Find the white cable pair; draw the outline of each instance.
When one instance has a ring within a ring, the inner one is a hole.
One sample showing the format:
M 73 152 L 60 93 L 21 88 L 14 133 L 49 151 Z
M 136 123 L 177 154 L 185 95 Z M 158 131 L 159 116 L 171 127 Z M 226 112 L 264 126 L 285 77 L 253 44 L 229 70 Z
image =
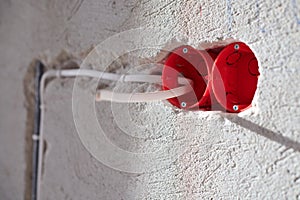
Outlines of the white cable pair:
M 163 100 L 180 96 L 189 92 L 193 89 L 191 86 L 193 81 L 179 76 L 178 81 L 179 85 L 184 85 L 173 89 L 161 91 L 142 93 L 119 93 L 112 91 L 103 89 L 97 90 L 96 95 L 96 101 L 108 101 L 124 103 L 135 102 L 149 102 Z M 85 69 L 73 69 L 69 70 L 51 70 L 46 72 L 45 76 L 68 77 L 74 77 L 79 76 L 97 78 L 106 80 L 126 82 L 137 82 L 152 83 L 161 84 L 162 80 L 161 81 L 161 76 L 157 75 L 140 74 L 134 75 L 122 75 L 93 70 Z
M 74 77 L 78 76 L 89 77 L 108 80 L 114 81 L 131 82 L 162 83 L 161 76 L 155 75 L 137 74 L 139 75 L 122 75 L 86 69 L 73 69 L 69 70 L 50 70 L 44 73 L 41 80 L 40 89 L 40 106 L 41 110 L 40 129 L 40 136 L 32 139 L 43 141 L 43 137 L 44 133 L 43 131 L 44 119 L 44 94 L 45 84 L 47 79 L 53 77 Z M 163 100 L 175 97 L 180 96 L 189 92 L 192 91 L 192 81 L 182 77 L 178 77 L 178 83 L 183 86 L 168 90 L 145 93 L 117 93 L 112 91 L 106 90 L 98 90 L 96 94 L 96 101 L 102 101 L 125 102 L 146 102 Z M 38 181 L 37 198 L 40 199 L 40 192 L 42 173 L 43 149 L 43 142 L 40 142 L 39 148 L 38 171 Z

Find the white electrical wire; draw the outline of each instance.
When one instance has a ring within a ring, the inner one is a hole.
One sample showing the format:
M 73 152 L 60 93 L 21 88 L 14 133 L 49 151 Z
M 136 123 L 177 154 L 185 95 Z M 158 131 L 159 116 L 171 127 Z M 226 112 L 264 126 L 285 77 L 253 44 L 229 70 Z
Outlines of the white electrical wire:
M 128 93 L 117 93 L 113 91 L 107 90 L 98 90 L 96 96 L 96 101 L 109 101 L 122 103 L 137 102 L 151 102 L 155 101 L 164 100 L 175 97 L 180 96 L 189 92 L 193 89 L 190 85 L 186 85 L 184 86 L 178 87 L 174 89 L 156 92 L 138 93 L 132 93 L 134 94 Z
M 189 92 L 193 90 L 191 86 L 192 82 L 186 78 L 180 77 L 178 79 L 178 83 L 183 86 L 169 90 L 152 92 L 144 93 L 119 93 L 107 90 L 98 90 L 96 96 L 96 101 L 109 101 L 122 103 L 137 102 L 145 102 L 158 101 L 180 96 Z M 135 82 L 158 83 L 162 83 L 161 76 L 157 75 L 140 74 L 134 75 L 121 75 L 117 74 L 98 71 L 86 69 L 76 69 L 72 70 L 59 70 L 52 73 L 56 73 L 56 76 L 61 77 L 66 77 L 83 76 L 97 78 L 114 81 L 129 82 Z
M 38 171 L 37 188 L 37 199 L 40 199 L 41 195 L 41 191 L 40 189 L 41 185 L 42 171 L 43 147 L 44 149 L 43 139 L 44 109 L 44 96 L 45 84 L 47 79 L 53 77 L 73 77 L 80 76 L 96 78 L 114 81 L 133 82 L 162 83 L 161 76 L 157 75 L 138 74 L 136 75 L 121 75 L 117 74 L 98 71 L 86 69 L 72 69 L 68 70 L 50 70 L 44 73 L 41 79 L 40 90 L 40 100 L 41 104 L 40 107 L 41 111 L 40 126 L 40 134 L 39 138 L 35 138 L 40 140 L 39 145 Z M 100 101 L 129 102 L 145 102 L 163 100 L 175 97 L 180 96 L 189 92 L 192 90 L 192 81 L 188 79 L 182 77 L 178 77 L 178 83 L 183 86 L 168 90 L 144 93 L 117 93 L 112 91 L 104 90 L 97 90 L 95 101 Z
M 62 77 L 68 77 L 83 76 L 102 79 L 114 81 L 131 82 L 138 82 L 157 83 L 161 83 L 161 76 L 159 75 L 139 74 L 133 75 L 129 75 L 110 73 L 100 71 L 85 69 L 71 69 L 69 70 L 50 70 L 45 73 L 50 72 L 48 73 L 53 75 L 51 76 Z M 189 79 L 182 77 L 178 77 L 178 82 L 179 84 L 183 84 L 192 83 Z

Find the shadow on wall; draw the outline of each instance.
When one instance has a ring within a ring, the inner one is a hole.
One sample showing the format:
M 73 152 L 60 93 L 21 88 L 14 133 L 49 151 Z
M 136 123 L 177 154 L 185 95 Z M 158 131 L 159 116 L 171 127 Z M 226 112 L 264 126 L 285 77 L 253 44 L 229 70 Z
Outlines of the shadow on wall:
M 221 116 L 238 125 L 242 127 L 252 131 L 264 137 L 281 144 L 288 148 L 290 148 L 296 151 L 300 152 L 300 143 L 282 135 L 278 133 L 276 133 L 266 128 L 260 126 L 252 122 L 247 120 L 240 117 L 235 114 L 222 113 Z

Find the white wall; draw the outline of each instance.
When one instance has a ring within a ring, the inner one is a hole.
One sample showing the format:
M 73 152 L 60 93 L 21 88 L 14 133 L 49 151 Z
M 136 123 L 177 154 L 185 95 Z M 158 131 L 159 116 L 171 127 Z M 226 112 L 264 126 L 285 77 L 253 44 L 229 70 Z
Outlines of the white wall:
M 175 110 L 165 103 L 134 104 L 129 106 L 131 119 L 126 119 L 128 131 L 120 131 L 113 120 L 120 122 L 126 107 L 114 105 L 116 116 L 112 115 L 109 102 L 95 105 L 99 121 L 109 139 L 117 145 L 127 150 L 141 152 L 155 150 L 160 143 L 179 153 L 171 163 L 156 171 L 139 174 L 121 172 L 107 166 L 93 158 L 81 143 L 73 120 L 72 97 L 73 80 L 54 80 L 49 83 L 46 92 L 46 109 L 45 138 L 47 145 L 45 156 L 42 189 L 42 199 L 198 199 L 219 198 L 230 199 L 235 197 L 246 199 L 300 199 L 300 110 L 299 73 L 300 49 L 299 31 L 300 23 L 300 4 L 299 0 L 283 1 L 260 0 L 236 1 L 189 1 L 106 1 L 26 1 L 2 1 L 1 6 L 0 40 L 1 46 L 1 92 L 6 94 L 1 96 L 0 147 L 0 193 L 4 199 L 24 199 L 25 193 L 26 149 L 26 110 L 24 106 L 23 81 L 27 67 L 32 59 L 38 57 L 49 64 L 62 49 L 72 52 L 78 60 L 82 60 L 90 47 L 119 32 L 138 27 L 154 27 L 160 29 L 160 38 L 153 32 L 153 44 L 160 43 L 162 48 L 176 40 L 196 47 L 203 42 L 218 41 L 233 38 L 247 43 L 255 53 L 259 61 L 261 74 L 255 98 L 253 112 L 246 113 L 238 118 L 213 112 L 183 112 Z M 120 60 L 121 64 L 128 63 L 125 71 L 134 72 L 136 63 L 145 62 L 145 58 L 131 59 L 137 55 L 133 54 Z M 136 140 L 124 133 L 143 134 L 141 130 L 157 139 L 151 142 Z M 90 92 L 89 87 L 94 82 L 89 80 L 81 84 L 79 90 Z M 170 160 L 170 154 L 159 155 L 161 160 Z M 129 89 L 118 85 L 119 90 Z M 141 127 L 132 130 L 132 125 Z M 91 113 L 86 113 L 86 119 L 90 117 Z M 154 161 L 156 167 L 161 164 Z M 127 37 L 129 44 L 132 38 Z

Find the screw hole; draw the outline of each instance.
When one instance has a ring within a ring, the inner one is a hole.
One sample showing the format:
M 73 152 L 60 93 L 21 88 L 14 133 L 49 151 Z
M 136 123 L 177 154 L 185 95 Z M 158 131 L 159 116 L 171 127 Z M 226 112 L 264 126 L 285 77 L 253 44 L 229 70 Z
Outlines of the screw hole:
M 239 109 L 238 105 L 234 105 L 233 108 L 234 111 L 237 111 Z
M 187 53 L 188 51 L 188 49 L 187 48 L 183 48 L 183 53 Z

